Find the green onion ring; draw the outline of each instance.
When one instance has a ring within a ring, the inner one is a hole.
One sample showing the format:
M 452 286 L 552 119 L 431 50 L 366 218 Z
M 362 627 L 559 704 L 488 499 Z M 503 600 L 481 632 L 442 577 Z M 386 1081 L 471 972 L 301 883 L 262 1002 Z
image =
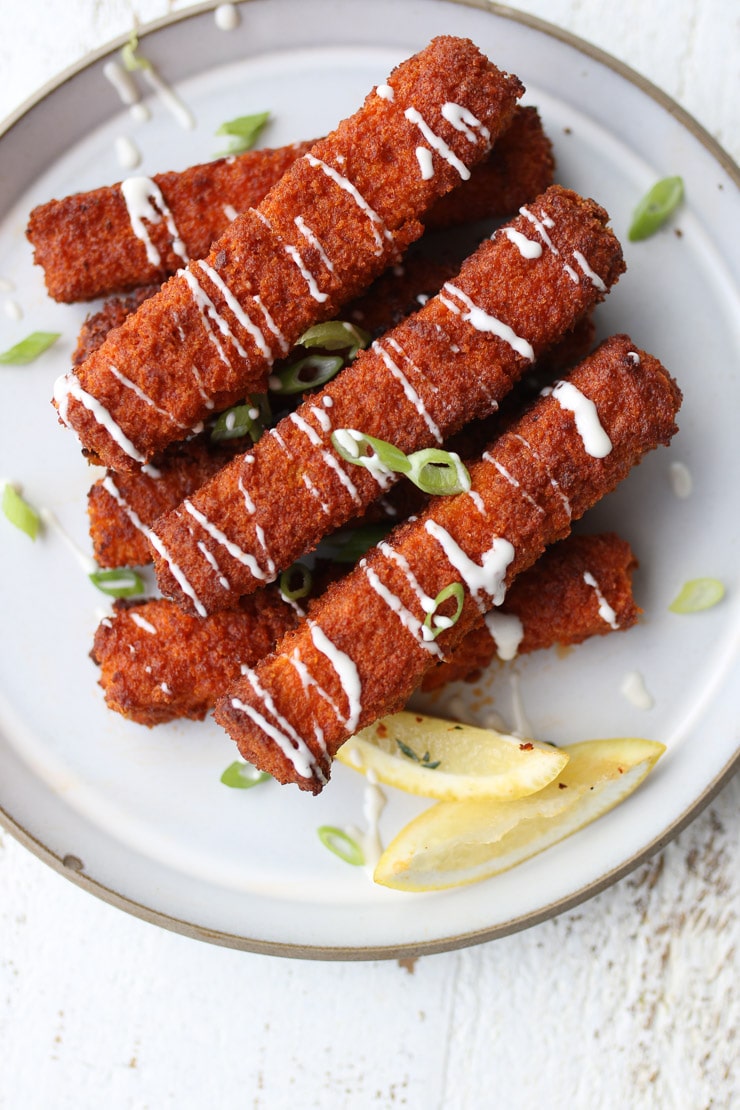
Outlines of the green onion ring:
M 339 429 L 332 433 L 331 440 L 332 444 L 342 458 L 346 461 L 373 471 L 379 466 L 391 472 L 406 474 L 410 468 L 409 462 L 404 452 L 388 442 L 359 432 L 352 429 Z
M 258 442 L 264 430 L 260 410 L 258 404 L 248 403 L 234 406 L 220 414 L 211 431 L 210 437 L 213 442 L 219 442 L 243 437 L 249 435 L 253 443 Z
M 344 861 L 354 866 L 362 866 L 365 862 L 365 855 L 359 843 L 343 830 L 337 827 L 325 825 L 316 830 L 323 845 Z
M 635 209 L 628 235 L 630 241 L 640 241 L 652 236 L 662 225 L 683 199 L 684 190 L 682 177 L 677 176 L 663 178 L 655 184 L 641 200 Z
M 343 350 L 350 348 L 350 359 L 354 357 L 358 350 L 365 348 L 370 344 L 371 336 L 366 331 L 347 321 L 336 320 L 313 326 L 301 335 L 296 345 L 308 348 L 320 348 L 324 350 Z
M 27 365 L 36 359 L 54 343 L 59 338 L 61 333 L 57 333 L 37 331 L 30 334 L 24 339 L 9 349 L 0 354 L 0 364 L 7 365 Z
M 276 374 L 270 376 L 270 386 L 273 392 L 287 395 L 306 391 L 323 385 L 335 377 L 345 364 L 342 356 L 330 355 L 310 354 L 299 360 L 284 367 Z M 313 375 L 307 378 L 301 376 L 306 371 L 314 371 Z
M 719 603 L 725 595 L 725 589 L 723 583 L 717 579 L 705 577 L 691 580 L 686 582 L 675 599 L 669 606 L 669 610 L 674 613 L 683 614 L 694 613 L 708 609 Z
M 2 501 L 2 510 L 8 521 L 35 541 L 40 527 L 40 518 L 37 512 L 20 494 L 11 483 L 6 483 L 3 490 Z
M 229 765 L 220 777 L 220 782 L 228 787 L 238 789 L 249 789 L 271 778 L 269 774 L 259 770 L 252 764 L 248 762 L 236 761 Z
M 121 598 L 142 595 L 145 591 L 145 585 L 141 575 L 129 568 L 118 568 L 97 570 L 89 574 L 90 581 L 102 592 L 112 597 Z
M 434 600 L 434 608 L 428 612 L 424 622 L 424 639 L 436 639 L 441 633 L 455 624 L 459 618 L 463 608 L 465 597 L 462 585 L 458 582 L 453 582 L 443 589 Z M 456 603 L 456 612 L 450 617 L 436 616 L 437 611 L 449 598 L 454 598 Z
M 459 456 L 455 453 L 432 448 L 428 448 L 414 453 L 408 456 L 409 470 L 406 476 L 419 488 L 424 492 L 433 495 L 447 496 L 467 492 L 471 486 L 469 471 L 462 463 Z
M 287 601 L 295 601 L 305 597 L 310 593 L 313 583 L 313 577 L 311 571 L 303 563 L 297 562 L 281 573 L 279 581 L 279 588 L 281 596 Z M 292 578 L 297 575 L 300 579 L 300 586 L 293 588 L 290 584 Z

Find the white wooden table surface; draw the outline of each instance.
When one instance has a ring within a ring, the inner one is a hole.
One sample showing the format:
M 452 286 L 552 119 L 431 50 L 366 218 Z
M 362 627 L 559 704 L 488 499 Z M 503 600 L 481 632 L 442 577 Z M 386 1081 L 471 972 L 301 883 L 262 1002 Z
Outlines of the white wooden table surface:
M 471 949 L 406 963 L 326 964 L 284 960 L 215 948 L 160 930 L 105 905 L 53 873 L 9 837 L 0 833 L 0 1106 L 9 1110 L 238 1107 L 464 1108 L 497 1107 L 717 1108 L 739 1106 L 736 950 L 740 946 L 738 849 L 740 778 L 736 778 L 677 840 L 634 874 L 578 909 L 517 935 Z M 738 122 L 740 13 L 734 0 L 522 0 L 515 6 L 560 25 L 614 54 L 673 95 L 740 161 Z M 132 25 L 189 6 L 185 0 L 2 0 L 0 119 L 57 72 Z

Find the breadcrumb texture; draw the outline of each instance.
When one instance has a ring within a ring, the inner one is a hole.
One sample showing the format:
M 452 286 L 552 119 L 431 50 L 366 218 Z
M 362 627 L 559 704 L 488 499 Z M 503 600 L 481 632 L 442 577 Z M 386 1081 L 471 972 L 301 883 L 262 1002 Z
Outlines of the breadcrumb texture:
M 435 152 L 433 177 L 424 180 L 415 153 L 423 134 L 404 114 L 412 106 L 427 119 L 464 168 L 480 162 L 510 121 L 522 89 L 519 81 L 494 67 L 469 40 L 442 36 L 392 73 L 393 102 L 370 93 L 361 109 L 290 167 L 258 206 L 237 217 L 211 247 L 206 260 L 191 262 L 185 273 L 174 276 L 117 329 L 110 333 L 99 350 L 57 385 L 54 398 L 62 420 L 76 431 L 84 447 L 105 465 L 129 471 L 187 433 L 213 410 L 225 409 L 249 392 L 263 392 L 274 357 L 286 353 L 306 327 L 336 315 L 340 306 L 360 293 L 423 232 L 419 216 L 460 181 L 460 171 Z M 486 139 L 479 130 L 472 142 L 441 115 L 440 107 L 450 101 L 465 105 L 490 133 Z
M 158 521 L 155 529 L 169 557 L 154 556 L 161 591 L 193 611 L 198 611 L 192 592 L 205 612 L 231 604 L 234 597 L 254 590 L 315 546 L 324 535 L 347 522 L 380 495 L 381 487 L 368 470 L 342 461 L 330 442 L 333 429 L 350 428 L 393 443 L 406 453 L 439 445 L 471 420 L 488 415 L 532 365 L 529 355 L 497 333 L 491 319 L 528 341 L 535 360 L 566 335 L 605 294 L 625 268 L 619 242 L 606 225 L 608 217 L 599 204 L 554 185 L 530 206 L 538 221 L 549 220 L 548 241 L 538 258 L 524 258 L 505 230 L 535 238 L 532 220 L 521 214 L 471 255 L 454 280 L 455 294 L 448 287 L 358 357 L 352 365 L 261 439 L 249 456 L 237 458 L 193 495 L 192 506 L 236 547 L 228 547 L 182 506 Z M 576 251 L 582 253 L 597 278 L 574 279 L 567 273 Z M 174 562 L 193 588 L 189 596 L 171 569 Z M 230 591 L 224 591 L 219 582 L 220 572 L 230 581 Z
M 400 526 L 389 541 L 393 551 L 407 562 L 423 591 L 432 599 L 453 580 L 461 584 L 465 600 L 459 619 L 435 641 L 449 656 L 495 600 L 482 586 L 476 596 L 427 527 L 443 529 L 469 562 L 481 569 L 498 538 L 514 546 L 503 580 L 505 589 L 538 559 L 547 545 L 568 535 L 572 522 L 619 483 L 647 451 L 671 439 L 681 398 L 677 385 L 656 359 L 635 347 L 627 335 L 610 338 L 568 375 L 568 381 L 595 404 L 599 420 L 612 444 L 604 459 L 588 454 L 572 413 L 552 395 L 538 399 L 471 469 L 472 488 L 484 510 L 468 494 L 434 499 L 418 520 Z M 216 703 L 216 718 L 236 741 L 243 756 L 281 780 L 317 794 L 329 778 L 333 755 L 352 732 L 403 706 L 436 660 L 371 584 L 371 571 L 418 622 L 426 617 L 417 594 L 399 563 L 377 549 L 340 583 L 330 587 L 313 609 L 312 620 L 285 636 L 278 648 Z M 314 682 L 304 683 L 294 663 L 299 658 Z M 332 651 L 319 650 L 324 636 Z M 317 647 L 315 627 L 323 634 Z

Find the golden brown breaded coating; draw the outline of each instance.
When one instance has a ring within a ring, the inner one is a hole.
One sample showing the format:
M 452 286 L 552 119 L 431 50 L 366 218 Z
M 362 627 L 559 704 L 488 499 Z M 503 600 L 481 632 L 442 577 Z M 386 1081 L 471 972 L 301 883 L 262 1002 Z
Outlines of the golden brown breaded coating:
M 627 335 L 609 339 L 569 374 L 565 385 L 538 399 L 471 469 L 472 493 L 434 499 L 418 520 L 402 525 L 341 582 L 330 587 L 313 608 L 310 619 L 285 636 L 274 653 L 244 675 L 216 705 L 216 718 L 236 741 L 243 756 L 278 779 L 318 794 L 329 777 L 333 755 L 350 735 L 384 715 L 400 709 L 439 657 L 448 657 L 485 612 L 500 601 L 516 576 L 534 563 L 548 544 L 567 535 L 572 522 L 615 486 L 648 450 L 671 439 L 681 398 L 679 388 L 655 358 L 635 348 Z M 458 620 L 430 642 L 423 634 L 424 598 L 434 599 L 452 583 L 458 583 L 464 599 Z
M 185 614 L 174 602 L 162 599 L 133 604 L 118 603 L 114 616 L 104 619 L 96 633 L 93 657 L 101 666 L 100 682 L 109 707 L 130 719 L 150 726 L 180 717 L 202 718 L 223 692 L 239 678 L 241 663 L 252 666 L 270 652 L 284 633 L 298 624 L 299 614 L 277 598 L 276 587 L 267 587 L 228 612 L 199 618 Z M 614 612 L 620 630 L 635 624 L 638 612 L 631 593 L 631 572 L 636 563 L 627 544 L 612 533 L 596 536 L 570 537 L 550 547 L 533 566 L 516 580 L 500 610 L 523 621 L 523 636 L 518 650 L 520 654 L 558 644 L 576 644 L 591 636 L 609 633 L 613 627 L 601 617 L 595 591 L 584 580 L 583 573 L 591 573 Z M 449 661 L 436 665 L 425 677 L 423 689 L 436 689 L 455 679 L 471 679 L 490 663 L 496 652 L 496 644 L 485 625 L 468 633 Z
M 640 611 L 632 596 L 632 573 L 638 564 L 628 543 L 612 532 L 595 535 L 571 535 L 549 547 L 532 566 L 515 580 L 507 591 L 503 603 L 467 634 L 448 659 L 435 665 L 424 677 L 421 688 L 428 692 L 456 680 L 475 681 L 496 657 L 508 659 L 558 644 L 563 647 L 578 644 L 591 637 L 630 628 L 637 622 Z M 500 614 L 519 623 L 504 629 L 508 636 L 501 632 Z M 592 580 L 612 612 L 605 611 Z
M 269 652 L 285 631 L 295 626 L 297 619 L 294 609 L 282 599 L 275 587 L 244 600 L 237 608 L 219 613 L 205 621 L 189 616 L 171 602 L 159 599 L 133 604 L 118 601 L 113 615 L 103 620 L 96 630 L 92 658 L 101 668 L 100 682 L 109 707 L 129 719 L 150 726 L 178 718 L 202 719 L 213 705 L 218 694 L 238 677 L 241 664 L 252 665 Z
M 193 262 L 113 332 L 89 359 L 56 384 L 54 398 L 61 420 L 77 432 L 84 446 L 108 466 L 129 471 L 187 433 L 213 409 L 222 410 L 248 393 L 264 391 L 270 368 L 277 354 L 284 354 L 309 325 L 335 317 L 340 306 L 361 292 L 422 232 L 419 216 L 487 154 L 495 138 L 509 123 L 522 88 L 518 80 L 498 71 L 470 41 L 445 36 L 434 40 L 426 49 L 397 68 L 389 79 L 393 99 L 371 92 L 360 110 L 293 164 L 257 207 L 237 217 L 213 245 L 205 261 Z M 480 121 L 461 130 L 441 112 L 449 103 Z M 433 176 L 422 173 L 415 149 L 425 142 L 432 147 Z
M 26 233 L 34 248 L 34 262 L 43 267 L 49 295 L 58 301 L 71 302 L 88 300 L 152 283 L 160 284 L 184 264 L 181 254 L 173 249 L 173 236 L 163 216 L 167 210 L 189 258 L 204 258 L 210 247 L 230 223 L 229 209 L 241 212 L 257 205 L 295 160 L 310 150 L 313 140 L 280 148 L 251 151 L 232 158 L 223 158 L 182 171 L 157 174 L 151 179 L 163 201 L 157 204 L 159 220 L 147 219 L 147 229 L 160 261 L 150 262 L 144 244 L 134 233 L 128 208 L 119 184 L 47 202 L 32 211 Z
M 31 213 L 27 234 L 34 247 L 36 262 L 44 268 L 49 294 L 57 300 L 71 302 L 118 293 L 156 280 L 158 286 L 182 265 L 182 258 L 172 250 L 173 237 L 164 220 L 149 224 L 151 237 L 161 259 L 156 267 L 148 259 L 143 243 L 136 237 L 119 184 L 43 204 Z M 254 151 L 175 172 L 160 174 L 153 177 L 190 258 L 205 257 L 212 242 L 223 233 L 233 216 L 257 205 L 293 162 L 306 153 L 316 140 L 279 148 Z M 435 204 L 422 220 L 427 227 L 435 229 L 487 218 L 506 218 L 552 183 L 554 168 L 551 145 L 535 108 L 519 106 L 488 158 L 473 170 L 469 181 Z
M 439 445 L 469 421 L 493 412 L 514 383 L 548 347 L 560 339 L 605 293 L 624 269 L 620 245 L 606 225 L 607 214 L 598 204 L 554 185 L 521 215 L 487 241 L 464 264 L 458 276 L 416 313 L 357 357 L 353 364 L 259 441 L 250 454 L 234 460 L 183 505 L 157 522 L 155 536 L 157 574 L 162 591 L 201 615 L 230 603 L 232 598 L 254 590 L 319 542 L 322 536 L 358 514 L 382 493 L 382 484 L 367 470 L 342 461 L 331 444 L 331 430 L 349 428 L 393 443 L 406 453 Z M 525 257 L 518 236 L 542 250 L 538 257 Z M 225 591 L 219 579 L 225 576 L 231 587 Z M 579 256 L 587 268 L 576 271 Z
M 128 316 L 139 308 L 142 304 L 159 290 L 160 285 L 143 285 L 127 296 L 119 297 L 112 297 L 105 301 L 101 309 L 97 312 L 88 316 L 85 320 L 78 335 L 77 344 L 72 356 L 73 367 L 80 365 L 95 351 L 100 347 L 110 331 L 121 326 Z
M 520 206 L 535 198 L 553 183 L 555 164 L 551 143 L 544 131 L 536 107 L 518 106 L 510 125 L 497 141 L 490 157 L 473 169 L 469 180 L 438 201 L 423 219 L 426 229 L 433 230 L 457 226 L 464 223 L 491 218 L 509 218 L 517 212 Z
M 107 472 L 105 476 L 94 483 L 88 493 L 88 512 L 94 556 L 100 567 L 141 566 L 151 562 L 151 550 L 147 538 L 147 530 L 162 514 L 172 509 L 197 489 L 233 457 L 234 450 L 228 443 L 218 444 L 199 439 L 172 448 L 158 461 L 157 467 L 128 473 Z

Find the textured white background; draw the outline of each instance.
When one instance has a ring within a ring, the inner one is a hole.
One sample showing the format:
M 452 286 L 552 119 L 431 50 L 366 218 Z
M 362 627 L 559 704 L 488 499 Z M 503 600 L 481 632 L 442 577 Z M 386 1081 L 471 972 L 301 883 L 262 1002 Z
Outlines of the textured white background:
M 738 777 L 668 849 L 619 884 L 580 908 L 524 933 L 461 952 L 400 964 L 323 964 L 288 961 L 208 947 L 137 921 L 95 900 L 53 873 L 9 838 L 0 834 L 0 1108 L 56 1110 L 230 1107 L 420 1108 L 665 1107 L 682 1110 L 739 1106 L 737 948 L 740 939 L 738 850 L 740 781 Z M 739 160 L 740 8 L 730 0 L 525 0 L 517 7 L 556 23 L 614 54 L 673 95 Z M 2 0 L 0 119 L 64 67 L 130 26 L 134 14 L 144 22 L 189 5 L 157 0 Z

